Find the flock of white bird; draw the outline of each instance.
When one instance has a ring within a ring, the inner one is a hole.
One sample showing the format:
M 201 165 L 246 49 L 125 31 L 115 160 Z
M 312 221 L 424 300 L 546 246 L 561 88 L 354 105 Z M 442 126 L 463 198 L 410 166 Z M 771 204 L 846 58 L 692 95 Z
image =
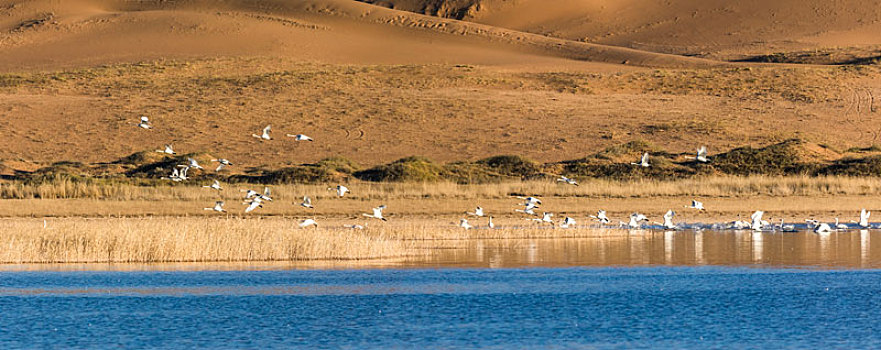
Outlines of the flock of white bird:
M 881 228 L 872 226 L 869 222 L 870 212 L 865 209 L 860 210 L 859 221 L 853 221 L 849 224 L 841 223 L 837 217 L 834 223 L 825 223 L 812 219 L 805 220 L 805 224 L 786 224 L 782 218 L 777 225 L 763 219 L 764 211 L 755 211 L 750 217 L 749 221 L 741 220 L 720 224 L 687 224 L 674 222 L 675 211 L 669 209 L 662 217 L 662 222 L 650 222 L 648 217 L 639 213 L 632 213 L 627 221 L 619 221 L 617 225 L 613 224 L 606 211 L 602 209 L 588 217 L 602 227 L 611 228 L 680 230 L 688 229 L 697 230 L 709 229 L 720 230 L 728 229 L 741 230 L 792 232 L 807 230 L 822 234 L 853 229 Z M 536 213 L 542 204 L 542 199 L 531 197 L 515 197 L 521 201 L 513 211 L 528 216 L 526 220 L 541 226 L 566 229 L 577 227 L 577 221 L 568 215 L 558 222 L 554 220 L 554 214 L 549 212 Z M 465 218 L 460 219 L 458 226 L 466 230 L 479 228 L 496 229 L 492 216 L 487 214 L 483 207 L 477 206 L 474 211 L 468 211 Z M 244 212 L 249 213 L 272 201 L 270 188 L 265 186 L 262 192 L 244 188 Z M 187 158 L 187 164 L 177 165 L 168 176 L 161 178 L 177 182 L 187 181 L 189 169 L 204 169 L 194 158 Z M 385 221 L 389 220 L 382 214 L 387 206 L 381 205 L 372 209 L 370 213 L 364 213 L 363 217 Z M 706 146 L 700 146 L 695 156 L 687 158 L 704 163 L 709 162 Z M 261 141 L 272 141 L 271 126 L 267 125 L 260 134 L 250 135 Z M 645 152 L 638 161 L 630 164 L 645 168 L 651 167 L 649 153 Z M 335 192 L 337 197 L 343 197 L 351 191 L 343 184 L 327 189 Z M 204 208 L 204 210 L 225 213 L 225 201 L 219 200 L 211 207 Z M 215 173 L 234 164 L 227 159 L 219 158 L 211 161 L 218 163 Z M 319 225 L 315 219 L 310 218 L 299 221 L 298 227 L 305 228 Z M 703 202 L 694 200 L 684 208 L 706 211 Z M 142 116 L 137 126 L 144 129 L 153 129 L 152 125 L 147 116 Z M 314 141 L 314 139 L 304 134 L 285 134 L 297 141 Z M 580 186 L 575 179 L 561 176 L 556 181 L 567 185 Z M 311 198 L 305 195 L 299 206 L 308 209 L 314 208 Z M 213 184 L 202 187 L 218 191 L 224 190 L 219 181 L 213 180 Z M 171 145 L 165 145 L 164 149 L 156 151 L 164 154 L 173 155 L 177 154 Z M 475 220 L 486 218 L 485 226 L 475 225 L 468 221 L 472 216 Z M 364 225 L 352 224 L 343 226 L 352 229 L 365 229 Z

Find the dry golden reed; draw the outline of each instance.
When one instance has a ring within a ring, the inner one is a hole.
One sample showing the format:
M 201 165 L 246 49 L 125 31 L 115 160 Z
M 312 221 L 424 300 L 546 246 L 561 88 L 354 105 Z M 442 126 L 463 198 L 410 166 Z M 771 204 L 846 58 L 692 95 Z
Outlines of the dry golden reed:
M 517 181 L 492 184 L 458 184 L 446 182 L 418 183 L 377 183 L 356 181 L 348 184 L 352 191 L 347 197 L 365 200 L 375 200 L 405 198 L 454 198 L 459 199 L 502 198 L 517 194 L 524 194 L 553 197 L 623 198 L 644 197 L 694 196 L 713 197 L 783 196 L 850 195 L 881 195 L 881 182 L 877 178 L 825 176 L 711 176 L 697 178 L 674 180 L 645 180 L 623 181 L 595 179 L 584 179 L 578 187 L 563 185 L 554 181 Z M 130 200 L 209 200 L 218 197 L 216 193 L 200 186 L 210 184 L 210 180 L 192 181 L 189 186 L 142 186 L 102 182 L 80 183 L 68 180 L 60 180 L 52 182 L 34 185 L 17 182 L 0 183 L 0 198 L 13 199 L 39 198 L 46 199 L 85 198 L 123 201 Z M 335 194 L 324 184 L 271 185 L 274 195 L 282 199 L 296 199 L 308 194 L 315 199 L 330 198 Z M 238 194 L 237 190 L 248 188 L 260 189 L 263 185 L 247 184 L 223 184 L 227 192 Z
M 331 221 L 318 228 L 298 228 L 296 220 L 277 218 L 105 218 L 97 219 L 69 218 L 43 221 L 38 219 L 5 219 L 0 227 L 0 263 L 9 264 L 40 263 L 149 263 L 172 262 L 252 262 L 320 260 L 356 260 L 424 256 L 431 254 L 435 249 L 449 246 L 447 242 L 475 239 L 578 238 L 625 234 L 620 231 L 583 228 L 566 230 L 528 225 L 493 230 L 485 229 L 465 230 L 443 222 L 407 221 L 394 224 L 384 223 L 371 224 L 364 231 L 344 228 L 341 221 Z

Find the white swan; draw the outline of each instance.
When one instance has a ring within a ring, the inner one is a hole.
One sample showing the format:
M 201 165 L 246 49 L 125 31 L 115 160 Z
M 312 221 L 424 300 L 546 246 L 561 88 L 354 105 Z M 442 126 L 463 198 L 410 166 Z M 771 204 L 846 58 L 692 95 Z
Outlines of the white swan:
M 689 156 L 685 158 L 689 159 L 695 159 L 699 162 L 706 163 L 708 162 L 708 157 L 707 147 L 705 146 L 701 146 L 697 151 L 697 155 L 695 157 L 691 157 Z
M 318 223 L 313 219 L 309 218 L 310 219 L 305 219 L 300 221 L 298 225 L 301 228 L 307 228 L 305 227 L 313 226 L 318 227 Z
M 171 155 L 175 155 L 176 153 L 170 144 L 166 144 L 162 150 L 156 150 L 156 152 L 163 153 Z
M 478 206 L 475 210 L 474 212 L 466 212 L 467 215 L 479 217 L 484 217 L 485 215 L 484 211 L 482 207 Z
M 262 198 L 258 197 L 254 197 L 250 202 L 246 202 L 248 205 L 245 210 L 245 213 L 249 213 L 257 208 L 262 208 L 263 204 Z
M 634 213 L 630 215 L 630 220 L 628 224 L 627 225 L 628 227 L 633 229 L 640 228 L 643 221 L 648 221 L 648 219 L 645 215 L 638 213 Z
M 372 209 L 373 214 L 365 214 L 367 213 L 361 214 L 366 217 L 378 219 L 383 221 L 387 221 L 387 220 L 383 215 L 383 210 L 387 208 L 386 207 L 385 205 L 379 205 L 381 206 Z
M 340 185 L 339 185 L 334 188 L 328 188 L 328 190 L 332 190 L 336 191 L 338 197 L 343 197 L 349 190 L 346 186 Z
M 221 171 L 225 166 L 232 166 L 233 164 L 229 161 L 227 159 L 221 158 L 219 159 L 213 159 L 210 161 L 219 163 L 216 169 L 214 170 L 217 172 Z
M 677 229 L 676 225 L 673 223 L 673 219 L 675 215 L 675 211 L 669 210 L 663 216 L 664 221 L 662 225 L 665 229 L 672 230 Z
M 575 179 L 569 178 L 565 176 L 559 176 L 561 177 L 557 179 L 557 182 L 562 182 L 571 185 L 575 186 L 579 186 L 579 185 Z
M 554 224 L 553 219 L 552 220 L 553 215 L 552 213 L 544 212 L 542 216 L 542 218 L 538 219 L 539 218 L 532 219 L 530 220 L 540 223 L 545 223 L 553 225 Z
M 689 208 L 698 210 L 703 211 L 705 211 L 706 210 L 702 202 L 696 200 L 692 200 L 691 205 L 689 206 L 685 206 L 685 208 Z
M 755 231 L 761 231 L 764 225 L 764 220 L 763 222 L 762 217 L 764 213 L 763 211 L 755 211 L 751 216 L 751 223 L 750 228 Z
M 139 127 L 145 129 L 152 129 L 152 125 L 151 125 L 148 117 L 146 116 L 141 116 L 140 118 L 140 122 L 136 125 Z
M 312 138 L 306 135 L 300 134 L 298 134 L 294 135 L 290 134 L 285 135 L 288 137 L 291 137 L 295 139 L 295 141 L 314 141 Z
M 261 140 L 271 140 L 270 131 L 271 133 L 271 125 L 267 125 L 262 131 L 262 135 L 252 134 L 252 137 L 254 137 Z
M 631 163 L 631 165 L 637 165 L 643 167 L 650 167 L 649 158 L 649 153 L 647 152 L 643 154 L 639 162 L 640 163 Z
M 203 167 L 199 165 L 196 159 L 192 158 L 188 158 L 188 167 L 193 168 L 200 169 L 204 169 Z
M 560 225 L 560 227 L 566 229 L 572 227 L 573 227 L 577 224 L 575 220 L 572 218 L 567 216 L 567 217 L 564 218 Z
M 474 228 L 473 227 L 467 220 L 467 219 L 462 218 L 464 219 L 461 219 L 458 226 L 466 230 Z
M 490 216 L 488 218 L 488 228 L 493 229 L 495 228 L 495 224 L 493 222 L 493 218 L 494 217 Z
M 869 218 L 871 214 L 872 213 L 863 208 L 860 212 L 860 218 L 858 222 L 851 221 L 851 222 L 856 223 L 862 228 L 869 228 L 870 224 L 869 223 Z
M 219 212 L 224 212 L 226 211 L 223 207 L 225 203 L 224 201 L 216 201 L 214 206 L 209 208 L 204 208 L 204 210 Z
M 310 197 L 306 196 L 303 197 L 303 202 L 299 205 L 303 207 L 312 209 L 313 207 L 312 202 Z
M 207 186 L 201 186 L 204 188 L 209 188 L 220 191 L 223 188 L 220 186 L 220 182 L 218 180 L 214 180 L 212 184 Z
M 606 216 L 606 211 L 601 209 L 597 213 L 597 215 L 592 215 L 589 217 L 603 224 L 608 224 L 612 221 Z
M 814 232 L 820 234 L 828 234 L 832 232 L 832 229 L 829 224 L 825 223 L 821 223 L 814 228 Z

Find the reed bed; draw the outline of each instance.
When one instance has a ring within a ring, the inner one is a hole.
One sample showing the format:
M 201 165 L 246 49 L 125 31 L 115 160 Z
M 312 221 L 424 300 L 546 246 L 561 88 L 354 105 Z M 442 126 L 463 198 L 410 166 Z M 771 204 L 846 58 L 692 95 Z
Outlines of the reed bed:
M 383 223 L 372 225 L 363 231 L 343 228 L 343 221 L 322 222 L 323 227 L 302 229 L 296 226 L 297 220 L 278 218 L 182 218 L 108 218 L 96 219 L 74 218 L 44 220 L 32 219 L 6 219 L 0 226 L 0 264 L 99 263 L 241 262 L 302 261 L 320 260 L 340 261 L 429 256 L 438 249 L 450 247 L 449 242 L 479 239 L 583 238 L 622 235 L 623 231 L 582 228 L 565 230 L 539 227 L 465 230 L 451 225 L 445 226 L 425 221 L 407 221 L 393 224 Z
M 351 191 L 349 198 L 364 200 L 383 200 L 401 198 L 454 198 L 459 199 L 500 198 L 521 194 L 555 197 L 623 198 L 689 196 L 712 197 L 797 196 L 854 195 L 860 196 L 881 195 L 881 182 L 878 178 L 826 176 L 711 176 L 676 180 L 644 180 L 622 181 L 595 179 L 582 180 L 579 187 L 563 185 L 554 181 L 519 181 L 485 184 L 459 184 L 447 182 L 401 183 L 352 182 L 347 184 Z M 211 180 L 195 180 L 186 185 L 139 185 L 97 181 L 81 182 L 63 179 L 46 183 L 32 184 L 20 182 L 10 182 L 0 183 L 0 199 L 56 199 L 83 198 L 122 201 L 133 200 L 185 200 L 189 201 L 215 199 L 217 194 L 200 186 L 208 184 Z M 293 184 L 271 186 L 275 195 L 281 199 L 295 199 L 308 194 L 315 199 L 329 198 L 335 196 L 327 184 Z M 260 189 L 263 185 L 247 184 L 225 184 L 226 193 L 237 193 L 239 189 L 253 188 Z

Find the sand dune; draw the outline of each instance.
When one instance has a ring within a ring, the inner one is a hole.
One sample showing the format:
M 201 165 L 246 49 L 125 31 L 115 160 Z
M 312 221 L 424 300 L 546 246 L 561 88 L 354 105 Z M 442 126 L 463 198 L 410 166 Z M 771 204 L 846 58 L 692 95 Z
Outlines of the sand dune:
M 554 62 L 561 59 L 647 66 L 682 67 L 714 64 L 706 61 L 546 37 L 478 24 L 450 20 L 387 9 L 350 0 L 260 1 L 154 1 L 90 0 L 56 1 L 39 0 L 26 2 L 5 1 L 1 6 L 10 14 L 0 21 L 0 30 L 7 33 L 0 42 L 0 69 L 13 70 L 28 66 L 45 68 L 173 57 L 205 57 L 229 55 L 267 55 L 321 62 L 366 64 L 409 63 L 448 63 L 493 64 Z
M 839 1 L 817 0 L 736 1 L 724 0 L 619 0 L 615 1 L 597 0 L 447 0 L 368 0 L 376 4 L 404 10 L 463 19 L 469 21 L 567 39 L 635 48 L 650 51 L 683 54 L 713 54 L 721 56 L 777 50 L 781 51 L 833 46 L 880 45 L 881 38 L 881 0 L 851 0 Z

